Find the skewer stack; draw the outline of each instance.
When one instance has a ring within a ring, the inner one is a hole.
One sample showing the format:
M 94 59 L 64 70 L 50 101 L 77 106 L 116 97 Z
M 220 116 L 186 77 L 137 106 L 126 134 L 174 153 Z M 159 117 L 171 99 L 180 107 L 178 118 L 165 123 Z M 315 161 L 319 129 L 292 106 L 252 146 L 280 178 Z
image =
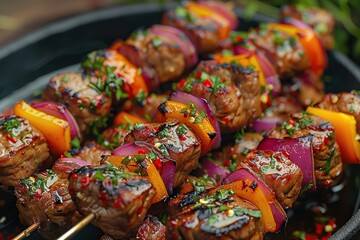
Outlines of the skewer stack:
M 118 41 L 108 49 L 90 53 L 82 65 L 85 74 L 63 73 L 51 79 L 44 93 L 44 102 L 30 105 L 22 101 L 15 105 L 14 112 L 18 117 L 3 117 L 1 127 L 10 142 L 31 145 L 36 150 L 37 144 L 27 141 L 27 135 L 45 137 L 53 158 L 58 159 L 50 170 L 30 175 L 47 157 L 48 151 L 40 151 L 45 157 L 38 160 L 35 153 L 25 160 L 37 162 L 32 170 L 23 172 L 13 183 L 0 182 L 15 187 L 22 222 L 31 226 L 18 236 L 18 240 L 40 227 L 42 234 L 49 239 L 59 236 L 53 229 L 63 232 L 78 222 L 76 226 L 58 239 L 66 239 L 91 221 L 114 239 L 127 239 L 137 234 L 144 239 L 150 238 L 142 229 L 156 222 L 153 217 L 140 224 L 151 207 L 173 195 L 180 185 L 180 194 L 168 203 L 177 207 L 177 212 L 169 213 L 167 231 L 159 225 L 160 238 L 218 237 L 224 235 L 236 239 L 262 239 L 264 232 L 278 232 L 286 218 L 283 208 L 290 208 L 299 195 L 301 187 L 315 190 L 316 186 L 328 187 L 336 183 L 342 171 L 341 154 L 350 152 L 343 160 L 357 163 L 360 158 L 359 144 L 356 139 L 356 123 L 359 119 L 360 103 L 357 93 L 344 93 L 340 95 L 329 95 L 317 106 L 331 111 L 309 107 L 311 113 L 294 114 L 289 118 L 290 111 L 281 109 L 281 98 L 281 94 L 288 94 L 293 85 L 291 80 L 282 88 L 281 80 L 297 77 L 303 85 L 315 92 L 322 90 L 317 85 L 326 65 L 326 55 L 315 32 L 295 20 L 287 20 L 285 24 L 265 24 L 247 34 L 230 32 L 238 26 L 237 18 L 226 5 L 218 2 L 192 2 L 165 13 L 162 25 L 156 25 L 145 31 L 137 31 L 125 41 Z M 258 151 L 236 152 L 214 161 L 202 160 L 203 172 L 224 185 L 216 187 L 211 180 L 204 182 L 204 175 L 198 179 L 187 177 L 198 165 L 199 158 L 220 147 L 222 137 L 245 128 L 257 130 L 270 130 Z M 177 80 L 174 91 L 169 97 L 149 95 L 162 84 Z M 352 135 L 338 134 L 343 122 L 334 121 L 338 113 L 332 110 L 345 112 L 344 120 L 353 119 L 348 128 Z M 188 77 L 183 78 L 198 62 L 198 54 L 215 53 L 213 59 L 202 61 Z M 120 126 L 101 133 L 107 126 L 109 114 L 120 110 L 114 121 Z M 90 136 L 104 146 L 111 148 L 112 152 L 95 143 L 79 149 L 81 142 Z M 287 146 L 296 146 L 299 142 L 307 144 L 296 148 L 304 151 L 301 161 Z M 304 105 L 320 100 L 308 96 L 298 97 Z M 272 119 L 265 128 L 261 122 L 265 119 Z M 345 137 L 349 144 L 337 145 Z M 290 138 L 292 143 L 282 143 Z M 14 153 L 21 153 L 18 147 Z M 3 170 L 11 169 L 4 165 Z M 327 101 L 337 97 L 336 101 Z M 79 222 L 82 214 L 85 218 Z

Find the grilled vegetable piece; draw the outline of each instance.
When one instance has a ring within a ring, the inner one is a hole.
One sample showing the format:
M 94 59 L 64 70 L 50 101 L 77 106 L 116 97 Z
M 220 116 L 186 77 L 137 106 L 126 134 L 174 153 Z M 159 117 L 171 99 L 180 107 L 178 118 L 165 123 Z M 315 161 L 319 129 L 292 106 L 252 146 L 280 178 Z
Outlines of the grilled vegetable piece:
M 311 114 L 307 112 L 301 112 L 303 113 L 293 114 L 290 119 L 267 134 L 268 137 L 279 138 L 291 137 L 295 138 L 307 136 L 312 136 L 312 143 L 314 152 L 315 170 L 315 174 L 318 186 L 327 187 L 334 185 L 339 178 L 343 170 L 343 166 L 341 157 L 339 147 L 335 140 L 335 131 L 333 125 L 329 122 L 320 117 Z
M 302 5 L 296 4 L 291 4 L 281 8 L 281 18 L 294 18 L 302 21 L 312 27 L 319 35 L 326 49 L 332 49 L 334 42 L 333 34 L 335 26 L 335 20 L 331 13 L 323 9 L 318 8 L 314 6 L 307 7 Z
M 75 207 L 68 190 L 68 182 L 67 178 L 61 178 L 51 170 L 46 170 L 46 171 L 36 174 L 28 178 L 22 179 L 15 187 L 15 194 L 17 198 L 16 206 L 19 211 L 19 215 L 20 221 L 23 225 L 28 226 L 34 223 L 40 223 L 41 227 L 38 232 L 47 239 L 54 239 L 60 236 L 73 226 L 76 222 L 80 221 L 82 217 Z
M 276 194 L 276 198 L 283 207 L 286 208 L 292 207 L 292 206 L 298 197 L 301 189 L 301 185 L 303 177 L 303 174 L 301 170 L 298 166 L 291 162 L 291 160 L 281 152 L 265 151 L 254 150 L 248 153 L 244 161 L 241 165 L 243 167 L 248 168 L 255 172 L 259 178 L 263 180 L 274 192 Z
M 357 127 L 357 133 L 360 134 L 360 93 L 355 91 L 349 93 L 347 92 L 341 92 L 343 93 L 334 94 L 330 93 L 325 95 L 323 99 L 318 103 L 316 104 L 316 108 L 317 107 L 337 112 L 340 112 L 348 114 L 354 116 L 356 121 Z
M 44 92 L 43 96 L 44 100 L 52 101 L 64 104 L 77 120 L 81 131 L 83 133 L 90 128 L 95 130 L 96 128 L 101 126 L 106 117 L 109 113 L 112 100 L 103 93 L 100 93 L 96 87 L 92 84 L 98 80 L 93 77 L 86 77 L 79 73 L 61 73 L 51 79 L 50 80 Z
M 220 64 L 215 61 L 202 61 L 198 66 L 192 75 L 185 80 L 180 81 L 177 85 L 178 89 L 192 94 L 193 95 L 207 100 L 215 116 L 220 124 L 221 130 L 225 132 L 230 132 L 238 130 L 242 127 L 252 122 L 255 118 L 260 116 L 261 112 L 260 91 L 260 85 L 257 71 L 253 71 L 251 67 L 243 67 L 237 64 L 229 63 Z
M 186 191 L 187 195 L 181 196 L 183 201 L 177 201 L 181 212 L 170 216 L 167 221 L 167 231 L 166 235 L 167 239 L 245 239 L 263 239 L 263 232 L 261 219 L 262 213 L 253 204 L 237 196 L 232 190 L 224 189 L 221 187 L 206 190 L 205 187 L 203 189 L 195 188 L 192 192 Z
M 73 200 L 79 212 L 83 215 L 95 214 L 94 224 L 102 229 L 108 235 L 116 239 L 127 239 L 136 234 L 138 228 L 145 217 L 147 211 L 151 204 L 150 203 L 155 194 L 155 191 L 151 184 L 143 177 L 130 173 L 126 172 L 122 169 L 117 168 L 110 164 L 105 166 L 91 167 L 83 167 L 72 172 L 69 177 L 69 190 Z
M 198 161 L 201 151 L 200 143 L 195 134 L 195 133 L 184 124 L 175 122 L 167 121 L 169 122 L 162 123 L 144 124 L 136 127 L 126 136 L 125 141 L 126 143 L 135 142 L 143 142 L 155 150 L 162 156 L 175 162 L 176 166 L 173 183 L 173 187 L 176 187 L 183 183 L 190 172 L 198 166 Z
M 15 186 L 19 180 L 30 176 L 38 167 L 41 163 L 49 157 L 49 152 L 46 140 L 42 133 L 35 128 L 26 120 L 14 115 L 10 115 L 12 116 L 0 117 L 0 184 L 8 186 Z

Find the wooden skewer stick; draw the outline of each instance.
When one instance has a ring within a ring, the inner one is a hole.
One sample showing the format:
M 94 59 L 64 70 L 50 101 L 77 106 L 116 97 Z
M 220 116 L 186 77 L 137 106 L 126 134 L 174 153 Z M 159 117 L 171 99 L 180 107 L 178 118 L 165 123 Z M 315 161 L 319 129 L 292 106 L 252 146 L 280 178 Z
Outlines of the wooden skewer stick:
M 57 239 L 58 240 L 64 240 L 68 239 L 83 228 L 89 224 L 95 217 L 96 216 L 92 213 L 91 213 L 83 219 L 70 229 L 67 232 Z
M 31 225 L 30 226 L 15 237 L 14 236 L 13 240 L 21 240 L 29 236 L 30 234 L 31 233 L 38 229 L 40 225 L 40 223 L 35 223 Z

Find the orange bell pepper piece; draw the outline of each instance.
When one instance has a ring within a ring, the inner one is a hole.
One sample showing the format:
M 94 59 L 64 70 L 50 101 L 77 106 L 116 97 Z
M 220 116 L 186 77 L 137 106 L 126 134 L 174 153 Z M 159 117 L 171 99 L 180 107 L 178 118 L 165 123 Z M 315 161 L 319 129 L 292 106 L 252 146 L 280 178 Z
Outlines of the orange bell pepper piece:
M 114 120 L 114 124 L 117 125 L 123 124 L 126 125 L 133 125 L 137 123 L 147 123 L 147 121 L 145 120 L 130 114 L 124 111 L 122 111 L 116 115 Z
M 105 65 L 112 66 L 116 67 L 115 71 L 123 80 L 125 84 L 124 89 L 129 95 L 130 98 L 133 98 L 142 91 L 145 93 L 148 93 L 148 88 L 143 77 L 142 78 L 141 69 L 132 64 L 129 60 L 115 50 L 109 49 L 108 52 L 110 53 L 104 62 Z
M 336 135 L 336 140 L 340 148 L 340 151 L 342 156 L 342 160 L 347 163 L 360 163 L 360 142 L 356 140 L 357 133 L 356 130 L 356 121 L 354 117 L 348 114 L 337 112 L 319 108 L 313 107 L 307 107 L 306 111 L 323 118 L 328 121 L 334 126 Z
M 241 180 L 237 181 L 221 186 L 222 189 L 233 190 L 236 195 L 254 204 L 262 213 L 262 219 L 265 232 L 276 232 L 276 223 L 269 203 L 267 198 L 261 189 L 261 188 L 256 185 L 254 185 L 252 180 L 247 179 L 245 180 Z
M 28 105 L 25 101 L 21 100 L 15 104 L 14 109 L 14 114 L 27 120 L 42 133 L 43 133 L 46 139 L 49 146 L 50 151 L 55 154 L 60 155 L 67 151 L 71 148 L 71 141 L 70 126 L 68 122 L 59 118 L 49 115 L 43 112 L 37 110 Z
M 166 188 L 162 178 L 155 166 L 151 160 L 147 158 L 144 159 L 144 160 L 146 164 L 146 169 L 144 169 L 147 173 L 146 179 L 152 184 L 156 191 L 156 195 L 155 196 L 152 200 L 152 204 L 160 201 L 168 197 L 167 189 Z M 106 160 L 117 167 L 122 167 L 126 168 L 131 172 L 133 172 L 141 167 L 142 168 L 143 167 L 138 164 L 132 159 L 130 161 L 127 165 L 123 164 L 123 159 L 128 156 L 108 156 Z
M 309 58 L 312 71 L 318 76 L 322 76 L 324 70 L 327 65 L 327 60 L 322 46 L 319 38 L 314 30 L 310 29 L 306 30 L 307 29 L 300 29 L 291 25 L 275 23 L 269 23 L 268 26 L 271 29 L 281 31 L 286 33 L 296 38 L 302 45 L 306 54 Z
M 208 7 L 195 2 L 190 2 L 185 5 L 185 9 L 186 9 L 190 12 L 200 17 L 209 18 L 213 19 L 221 25 L 218 30 L 220 39 L 225 39 L 229 36 L 230 30 L 230 23 L 226 18 L 215 12 L 210 8 Z
M 246 53 L 246 54 L 237 55 L 231 56 L 224 56 L 220 54 L 216 54 L 215 56 L 215 60 L 220 63 L 230 63 L 235 62 L 242 66 L 247 67 L 253 66 L 259 73 L 259 81 L 261 86 L 266 86 L 266 83 L 265 76 L 255 54 Z
M 216 135 L 216 131 L 205 113 L 199 113 L 197 110 L 195 115 L 191 117 L 190 113 L 193 109 L 188 105 L 173 101 L 166 101 L 159 105 L 156 114 L 154 118 L 154 122 L 164 122 L 168 119 L 174 119 L 188 126 L 197 136 L 201 142 L 201 156 L 203 156 L 210 151 L 214 140 Z

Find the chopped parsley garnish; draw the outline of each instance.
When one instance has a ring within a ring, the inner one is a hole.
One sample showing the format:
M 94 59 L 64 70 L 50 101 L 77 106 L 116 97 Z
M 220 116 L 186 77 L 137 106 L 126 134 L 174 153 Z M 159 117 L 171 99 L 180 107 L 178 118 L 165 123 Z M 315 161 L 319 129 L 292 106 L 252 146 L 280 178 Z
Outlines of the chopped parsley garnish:
M 158 137 L 161 139 L 171 137 L 171 135 L 168 129 L 169 128 L 164 128 L 162 131 L 158 132 Z
M 201 123 L 206 116 L 206 112 L 205 111 L 201 111 L 199 115 L 197 116 L 196 117 L 194 122 L 197 123 Z
M 11 135 L 15 135 L 14 132 L 14 130 L 18 129 L 20 127 L 21 123 L 18 118 L 14 117 L 14 118 L 9 117 L 11 118 L 7 118 L 0 127 L 2 127 L 5 134 L 6 133 L 10 133 Z
M 124 84 L 123 79 L 115 72 L 117 67 L 105 65 L 104 63 L 106 59 L 104 55 L 100 52 L 95 51 L 90 53 L 82 64 L 83 67 L 94 71 L 97 78 L 97 82 L 91 82 L 90 87 L 100 93 L 103 92 L 108 97 L 114 97 L 117 99 L 115 100 L 126 99 L 129 95 L 122 89 Z
M 203 176 L 197 179 L 189 179 L 190 183 L 193 185 L 195 192 L 200 193 L 204 192 L 206 190 L 206 186 L 214 186 L 216 185 L 213 179 L 209 177 L 206 175 Z
M 255 217 L 256 218 L 260 218 L 262 215 L 261 211 L 257 210 L 253 210 L 240 207 L 237 207 L 233 209 L 235 213 L 236 216 L 243 216 L 245 214 L 249 216 Z
M 135 101 L 138 105 L 143 106 L 143 103 L 147 96 L 148 96 L 146 92 L 142 89 L 136 94 L 135 99 Z
M 241 140 L 243 140 L 245 134 L 245 130 L 246 129 L 242 128 L 237 132 L 235 134 L 235 143 L 237 144 L 241 142 Z
M 93 179 L 100 181 L 102 181 L 106 179 L 106 178 L 103 173 L 102 173 L 100 169 L 99 168 L 94 176 L 93 174 Z
M 62 83 L 67 83 L 69 80 L 69 76 L 66 76 L 66 75 L 62 77 L 61 82 Z
M 42 174 L 39 174 L 35 177 L 37 178 L 31 177 L 29 177 L 21 180 L 21 183 L 25 184 L 28 188 L 28 194 L 32 196 L 33 195 L 39 194 L 38 197 L 42 197 L 41 196 L 43 192 L 48 190 L 50 186 L 46 185 L 48 184 L 48 179 L 52 180 L 56 177 L 57 177 L 55 173 L 51 170 L 47 169 L 46 171 L 46 175 Z
M 163 43 L 161 39 L 157 37 L 154 37 L 152 40 L 152 45 L 156 48 L 157 48 Z
M 175 10 L 176 17 L 177 16 L 183 18 L 192 23 L 196 22 L 195 21 L 195 17 L 188 11 L 185 8 L 181 7 L 177 7 Z
M 300 196 L 311 189 L 313 186 L 313 182 L 310 182 L 302 188 L 299 194 Z
M 74 137 L 71 142 L 71 146 L 75 148 L 80 148 L 81 144 L 81 143 L 78 137 Z
M 331 168 L 331 163 L 335 155 L 335 147 L 330 154 L 329 158 L 326 162 L 324 168 L 324 170 L 323 170 L 326 175 L 329 175 Z
M 66 150 L 63 154 L 67 157 L 69 158 L 73 158 L 75 156 L 71 155 L 73 154 L 67 151 Z
M 177 127 L 176 132 L 176 134 L 179 136 L 181 136 L 187 133 L 188 132 L 188 128 L 183 124 L 181 124 Z

